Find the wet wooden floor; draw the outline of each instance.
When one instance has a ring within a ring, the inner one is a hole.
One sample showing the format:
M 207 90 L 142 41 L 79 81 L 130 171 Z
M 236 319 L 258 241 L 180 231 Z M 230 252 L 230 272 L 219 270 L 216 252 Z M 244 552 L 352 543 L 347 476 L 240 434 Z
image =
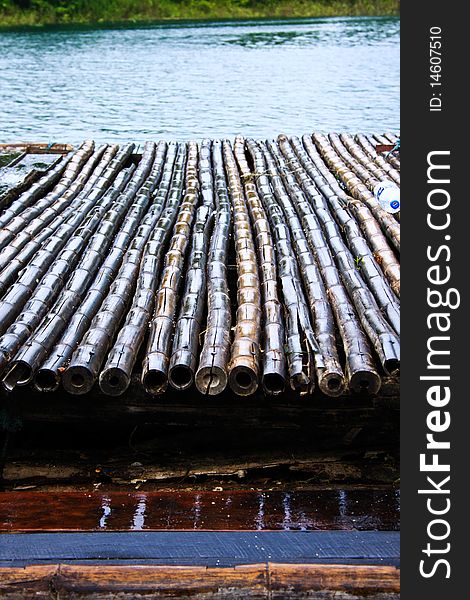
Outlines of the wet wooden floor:
M 396 490 L 341 490 L 332 490 L 287 492 L 283 491 L 253 491 L 249 490 L 180 492 L 170 491 L 137 493 L 119 492 L 6 492 L 0 495 L 0 532 L 108 531 L 207 530 L 273 530 L 296 531 L 331 530 L 372 530 L 397 531 L 399 527 L 399 496 Z

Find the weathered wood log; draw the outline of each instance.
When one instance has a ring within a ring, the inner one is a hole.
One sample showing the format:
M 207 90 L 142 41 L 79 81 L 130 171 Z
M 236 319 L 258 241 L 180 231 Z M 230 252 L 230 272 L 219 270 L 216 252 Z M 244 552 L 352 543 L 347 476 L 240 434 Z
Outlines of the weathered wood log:
M 221 148 L 221 141 L 213 141 L 212 150 L 212 159 L 216 197 L 216 220 L 211 237 L 207 267 L 207 305 L 208 309 L 207 324 L 195 379 L 197 389 L 203 394 L 214 395 L 221 393 L 225 389 L 228 380 L 227 369 L 230 352 L 231 311 L 227 279 L 227 260 L 229 236 L 231 225 L 231 207 L 228 195 Z
M 253 394 L 258 387 L 259 372 L 260 339 L 261 317 L 261 301 L 260 284 L 256 253 L 246 201 L 237 166 L 230 143 L 226 139 L 223 143 L 223 154 L 232 205 L 234 228 L 234 240 L 235 246 L 238 278 L 237 285 L 237 312 L 228 373 L 230 387 L 238 395 L 244 396 Z
M 326 394 L 330 396 L 338 396 L 343 392 L 345 387 L 344 374 L 339 361 L 335 338 L 335 323 L 324 285 L 312 252 L 309 247 L 299 219 L 288 196 L 280 178 L 276 173 L 272 159 L 269 154 L 263 155 L 261 150 L 253 140 L 248 140 L 248 148 L 252 156 L 257 172 L 264 173 L 269 173 L 270 180 L 275 198 L 284 212 L 291 233 L 292 239 L 307 297 L 316 338 L 323 356 L 324 366 L 315 365 L 319 388 Z
M 382 208 L 372 192 L 366 186 L 356 174 L 343 161 L 329 142 L 325 135 L 313 134 L 313 139 L 322 157 L 335 174 L 340 177 L 350 193 L 354 197 L 367 205 L 389 239 L 397 250 L 400 251 L 400 228 L 399 224 L 392 215 L 388 213 Z
M 175 155 L 174 145 L 170 145 L 167 156 L 167 144 L 161 141 L 157 147 L 153 166 L 145 183 L 137 193 L 136 199 L 113 243 L 110 252 L 101 266 L 85 298 L 75 312 L 60 339 L 38 371 L 35 380 L 35 388 L 41 391 L 55 391 L 59 386 L 61 374 L 67 366 L 73 353 L 89 328 L 94 317 L 99 310 L 113 283 L 123 262 L 137 262 L 135 256 L 144 244 L 154 227 L 162 211 L 166 197 Z M 125 196 L 129 200 L 134 193 L 136 187 L 132 187 Z M 160 182 L 158 193 L 153 197 L 154 191 Z M 165 156 L 167 157 L 166 168 L 164 169 Z M 132 249 L 128 248 L 132 241 Z
M 100 377 L 100 387 L 106 394 L 115 395 L 123 393 L 130 383 L 132 371 L 155 307 L 158 312 L 160 306 L 161 290 L 157 287 L 161 276 L 165 283 L 173 284 L 177 289 L 180 274 L 170 270 L 176 254 L 183 263 L 185 255 L 179 256 L 180 248 L 189 238 L 191 219 L 191 209 L 187 208 L 197 201 L 197 193 L 194 182 L 197 162 L 197 148 L 195 143 L 189 143 L 186 156 L 186 148 L 180 147 L 180 156 L 177 160 L 170 187 L 165 208 L 158 221 L 146 246 L 144 251 L 135 294 L 124 325 L 120 331 Z M 166 248 L 178 215 L 182 215 L 175 225 L 175 233 L 170 248 Z M 150 347 L 153 342 L 152 324 L 144 364 Z M 163 275 L 161 275 L 161 265 L 166 251 Z M 144 367 L 142 374 L 142 382 L 145 387 L 144 379 L 147 372 Z M 182 202 L 185 184 L 187 193 Z
M 341 203 L 345 210 L 351 211 L 358 223 L 373 253 L 375 260 L 382 270 L 391 288 L 400 297 L 400 265 L 388 241 L 370 210 L 365 204 L 347 195 L 336 179 L 326 166 L 313 143 L 310 136 L 305 135 L 302 139 L 307 156 L 302 164 L 314 181 L 316 181 L 321 192 L 326 196 L 347 236 L 349 237 L 351 233 L 346 221 L 339 220 L 341 213 L 335 198 Z M 315 173 L 310 168 L 307 158 L 326 182 L 326 186 L 317 181 Z
M 284 323 L 281 303 L 279 297 L 277 280 L 278 270 L 275 253 L 275 248 L 267 215 L 259 196 L 255 179 L 262 185 L 266 185 L 266 181 L 262 178 L 264 172 L 255 173 L 250 170 L 245 153 L 245 141 L 240 135 L 235 140 L 234 150 L 237 163 L 240 170 L 252 226 L 255 232 L 255 240 L 258 257 L 262 302 L 262 323 L 263 327 L 261 360 L 262 364 L 262 385 L 265 393 L 276 396 L 284 392 L 286 381 L 286 360 L 284 348 Z
M 138 276 L 142 256 L 149 238 L 152 232 L 150 228 L 140 228 L 124 258 L 118 273 L 105 299 L 94 317 L 88 330 L 73 354 L 68 367 L 62 376 L 62 382 L 66 390 L 74 394 L 83 394 L 90 390 L 98 378 L 101 367 L 112 344 L 132 297 Z M 169 153 L 172 160 L 166 163 L 164 172 L 162 176 L 162 196 L 166 197 L 169 174 L 173 172 L 173 159 L 175 151 L 174 167 L 177 174 L 182 170 L 186 155 L 184 145 L 177 145 L 175 150 L 171 145 Z M 143 181 L 148 174 L 148 170 L 143 177 Z M 153 226 L 157 223 L 155 219 Z

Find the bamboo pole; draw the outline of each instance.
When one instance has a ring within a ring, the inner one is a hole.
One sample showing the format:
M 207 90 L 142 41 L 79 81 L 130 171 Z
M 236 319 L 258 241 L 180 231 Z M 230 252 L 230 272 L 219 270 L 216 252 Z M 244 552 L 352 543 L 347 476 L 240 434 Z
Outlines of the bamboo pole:
M 259 196 L 255 180 L 259 175 L 252 172 L 248 164 L 245 153 L 245 140 L 240 136 L 236 136 L 234 147 L 234 153 L 240 171 L 247 202 L 251 223 L 255 233 L 255 241 L 257 250 L 262 298 L 262 351 L 261 355 L 262 369 L 262 385 L 265 392 L 270 395 L 279 395 L 284 391 L 286 382 L 286 360 L 284 348 L 284 338 L 285 330 L 281 303 L 279 298 L 278 285 L 278 269 L 276 260 L 274 244 L 267 215 Z M 264 178 L 261 183 L 266 186 Z
M 138 235 L 137 243 L 135 238 L 108 293 L 99 310 L 94 317 L 89 328 L 72 356 L 69 366 L 62 376 L 62 383 L 67 392 L 81 395 L 91 390 L 98 377 L 102 365 L 119 329 L 122 320 L 132 299 L 139 272 L 140 264 L 148 238 L 143 239 Z M 173 170 L 172 179 L 178 179 L 184 167 L 186 153 L 184 145 L 178 145 L 176 151 L 176 157 Z M 161 194 L 166 196 L 167 178 Z M 144 231 L 144 235 L 148 236 L 151 232 Z
M 120 230 L 114 239 L 111 250 L 99 270 L 86 296 L 74 314 L 59 340 L 51 350 L 48 357 L 38 370 L 35 380 L 35 387 L 40 391 L 53 391 L 58 388 L 62 374 L 67 366 L 73 353 L 89 328 L 94 317 L 99 310 L 123 264 L 136 263 L 139 259 L 139 253 L 150 235 L 163 209 L 169 185 L 176 152 L 174 143 L 169 145 L 168 150 L 166 142 L 160 142 L 157 147 L 153 166 L 145 184 L 139 190 L 133 207 L 128 214 Z M 153 194 L 159 184 L 158 193 Z
M 215 395 L 220 393 L 227 387 L 227 369 L 230 352 L 231 311 L 227 277 L 227 259 L 229 236 L 231 225 L 231 208 L 227 188 L 221 149 L 221 141 L 213 141 L 212 150 L 212 159 L 216 198 L 216 219 L 210 242 L 207 269 L 207 326 L 204 337 L 204 341 L 195 378 L 196 387 L 202 394 Z
M 314 254 L 323 279 L 343 344 L 346 360 L 346 374 L 350 389 L 357 392 L 377 393 L 380 387 L 381 380 L 374 363 L 370 346 L 367 338 L 363 331 L 354 307 L 343 284 L 341 276 L 313 211 L 299 190 L 299 195 L 288 194 L 300 219 L 310 247 Z M 272 165 L 269 175 L 270 181 L 274 177 L 281 177 L 276 166 Z M 268 157 L 268 148 L 260 143 L 260 148 L 265 156 Z M 286 186 L 286 197 L 288 190 Z
M 31 196 L 27 197 L 29 204 L 1 227 L 0 234 L 0 249 L 4 248 L 14 239 L 17 234 L 23 230 L 34 217 L 42 214 L 45 208 L 60 198 L 76 178 L 85 164 L 91 158 L 94 148 L 94 142 L 86 141 L 80 148 L 67 164 L 59 181 L 55 186 L 53 190 L 38 202 L 31 205 Z M 21 199 L 23 206 L 26 199 L 22 197 Z
M 269 154 L 263 155 L 260 147 L 252 140 L 248 140 L 248 148 L 252 156 L 257 172 L 262 173 L 268 173 L 274 196 L 284 213 L 291 235 L 309 305 L 315 335 L 323 357 L 324 366 L 316 365 L 316 371 L 319 387 L 326 395 L 335 397 L 340 395 L 344 390 L 345 382 L 344 374 L 339 359 L 336 344 L 334 318 L 323 282 L 312 252 L 309 246 L 297 214 L 280 178 L 277 174 L 272 158 Z
M 38 244 L 48 237 L 53 230 L 58 227 L 62 219 L 76 210 L 82 197 L 81 192 L 87 179 L 94 170 L 98 162 L 106 150 L 106 146 L 102 146 L 91 155 L 77 176 L 67 188 L 62 187 L 62 191 L 56 194 L 56 200 L 43 209 L 20 231 L 10 241 L 0 252 L 0 271 L 4 269 L 21 251 L 27 245 L 31 242 Z M 40 208 L 44 198 L 35 204 L 35 210 Z
M 353 158 L 360 163 L 380 181 L 388 180 L 394 182 L 398 187 L 400 184 L 400 176 L 398 172 L 380 156 L 376 152 L 375 156 L 371 156 L 363 150 L 354 137 L 348 134 L 342 133 L 339 137 L 343 145 Z
M 2 228 L 13 218 L 40 198 L 49 192 L 52 187 L 57 183 L 75 153 L 71 153 L 65 157 L 61 158 L 57 164 L 50 168 L 36 181 L 25 190 L 20 193 L 16 187 L 7 191 L 0 196 L 0 210 L 4 210 L 0 216 L 0 228 Z
M 298 138 L 293 138 L 290 143 L 286 137 L 280 137 L 279 144 L 281 150 L 300 185 L 315 209 L 319 209 L 321 215 L 325 215 L 333 228 L 331 218 L 335 219 L 337 226 L 335 230 L 337 235 L 344 234 L 357 269 L 373 294 L 379 307 L 397 334 L 400 334 L 400 310 L 399 303 L 373 256 L 356 222 L 339 200 L 328 188 L 321 176 L 315 170 Z
M 260 337 L 261 317 L 261 302 L 260 283 L 255 246 L 246 201 L 237 166 L 230 142 L 224 140 L 223 145 L 223 156 L 228 182 L 232 208 L 234 227 L 234 238 L 238 276 L 237 287 L 237 314 L 228 372 L 229 385 L 236 394 L 246 396 L 253 394 L 258 389 L 259 374 Z
M 73 272 L 47 315 L 34 331 L 12 361 L 6 379 L 9 386 L 30 384 L 38 367 L 47 355 L 48 351 L 62 332 L 65 324 L 71 317 L 82 300 L 96 273 L 105 259 L 113 239 L 127 213 L 141 204 L 148 205 L 148 198 L 139 196 L 132 203 L 132 195 L 125 191 L 118 195 L 102 218 L 97 228 L 90 239 Z M 155 144 L 147 143 L 139 165 L 141 173 L 149 171 L 154 159 Z M 133 190 L 132 181 L 127 190 Z
M 89 212 L 101 199 L 109 185 L 109 177 L 102 176 L 102 182 L 97 182 L 93 191 L 69 221 L 64 223 L 41 247 L 33 258 L 21 272 L 19 277 L 15 283 L 8 287 L 8 291 L 0 302 L 0 336 L 11 325 L 21 311 L 28 299 L 33 293 L 38 283 L 44 275 L 77 229 L 87 218 Z M 117 171 L 121 170 L 124 158 L 126 160 L 132 154 L 133 145 L 127 145 L 113 160 L 114 166 L 110 165 L 107 173 L 114 178 Z
M 294 201 L 302 213 L 309 216 L 304 221 L 304 227 L 315 232 L 317 236 L 327 240 L 330 251 L 330 256 L 334 255 L 340 272 L 342 280 L 355 307 L 362 326 L 370 340 L 379 358 L 384 369 L 388 373 L 393 373 L 399 369 L 399 350 L 400 346 L 398 337 L 385 319 L 372 294 L 360 276 L 350 252 L 343 240 L 340 231 L 328 211 L 321 206 L 315 206 L 314 200 L 309 194 L 305 194 L 297 183 L 294 175 L 289 171 L 282 155 L 274 143 L 269 143 L 269 149 L 276 160 L 286 188 L 295 199 Z M 308 196 L 313 204 L 306 200 Z M 317 251 L 317 261 L 319 255 Z
M 360 134 L 353 136 L 346 134 L 341 134 L 341 138 L 344 144 L 353 155 L 357 157 L 362 157 L 362 161 L 373 161 L 383 174 L 383 178 L 386 176 L 392 180 L 400 187 L 400 173 L 377 152 L 364 135 Z
M 375 148 L 375 144 L 384 144 L 386 145 L 391 144 L 395 144 L 397 137 L 393 141 L 387 137 L 379 134 L 374 134 L 371 136 L 366 136 L 371 145 Z M 391 164 L 396 170 L 400 171 L 400 161 L 399 156 L 393 154 L 388 151 L 384 158 L 387 162 Z
M 265 174 L 264 165 L 257 161 L 255 165 L 259 193 L 270 223 L 276 249 L 284 308 L 286 316 L 286 348 L 287 362 L 291 388 L 303 395 L 313 392 L 315 384 L 314 369 L 318 370 L 324 368 L 324 361 L 312 327 L 307 303 L 301 285 L 301 278 L 296 259 L 289 230 L 286 224 L 282 210 L 276 201 L 269 185 L 269 181 Z
M 181 390 L 188 389 L 194 382 L 194 377 L 197 365 L 197 352 L 199 345 L 199 338 L 203 322 L 205 304 L 207 258 L 209 243 L 214 221 L 214 194 L 211 159 L 211 141 L 206 139 L 200 144 L 198 170 L 199 186 L 202 205 L 197 209 L 192 233 L 184 288 L 180 310 L 176 321 L 170 361 L 168 369 L 168 379 L 171 386 L 176 389 Z
M 184 179 L 183 166 L 174 174 L 165 209 L 159 219 L 145 248 L 137 281 L 136 290 L 126 319 L 109 354 L 99 378 L 100 387 L 103 392 L 110 395 L 120 395 L 126 390 L 130 382 L 133 368 L 146 333 L 150 326 L 149 340 L 142 375 L 143 386 L 149 391 L 146 384 L 147 371 L 146 367 L 148 354 L 153 351 L 153 345 L 159 343 L 163 346 L 163 338 L 168 339 L 172 324 L 171 320 L 168 328 L 156 326 L 162 293 L 168 306 L 173 299 L 175 307 L 178 287 L 184 260 L 185 248 L 190 234 L 194 208 L 198 198 L 197 191 L 197 145 L 191 141 L 187 148 L 186 175 Z M 163 275 L 160 275 L 164 252 L 165 256 Z M 174 226 L 174 233 L 168 249 L 168 242 Z M 157 309 L 152 321 L 152 314 L 156 303 Z M 156 291 L 161 276 L 160 288 Z M 186 192 L 182 202 L 185 186 Z M 155 332 L 159 334 L 156 340 Z
M 11 326 L 0 339 L 0 372 L 3 371 L 12 358 L 42 319 L 52 308 L 56 299 L 64 288 L 64 284 L 73 272 L 79 261 L 79 257 L 85 250 L 93 236 L 106 212 L 129 179 L 134 168 L 133 166 L 120 172 L 114 187 L 105 194 L 100 201 L 87 215 L 81 224 L 67 242 L 35 289 L 19 316 Z M 22 382 L 27 375 L 25 363 L 19 362 L 6 372 L 2 382 L 4 387 L 10 392 L 18 382 Z
M 399 298 L 400 294 L 400 265 L 380 226 L 367 206 L 347 195 L 326 165 L 318 152 L 309 135 L 304 135 L 302 140 L 306 153 L 306 157 L 321 175 L 326 183 L 326 186 L 318 183 L 319 189 L 327 196 L 329 201 L 337 197 L 346 210 L 350 210 L 359 224 L 364 236 L 373 252 L 374 257 L 384 274 L 392 289 Z M 308 169 L 308 165 L 305 160 L 306 167 L 311 177 L 315 180 L 315 173 Z M 346 236 L 350 234 L 350 230 L 344 224 Z M 336 210 L 336 202 L 332 205 L 335 212 L 340 216 L 340 212 Z M 333 198 L 329 193 L 329 189 L 334 193 Z
M 326 137 L 320 134 L 313 134 L 313 139 L 322 157 L 331 169 L 343 182 L 352 196 L 358 200 L 366 204 L 380 225 L 385 234 L 397 250 L 400 251 L 400 228 L 399 224 L 393 217 L 382 208 L 375 197 L 367 188 L 358 176 L 350 169 L 346 165 L 330 144 Z

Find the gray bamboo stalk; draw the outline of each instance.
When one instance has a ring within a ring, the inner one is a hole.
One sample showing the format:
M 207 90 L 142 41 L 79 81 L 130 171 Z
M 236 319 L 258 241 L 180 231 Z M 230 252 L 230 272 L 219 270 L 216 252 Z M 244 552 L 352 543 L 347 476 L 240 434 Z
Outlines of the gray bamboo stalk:
M 261 315 L 261 298 L 260 283 L 256 253 L 248 209 L 237 166 L 230 142 L 223 141 L 223 154 L 232 207 L 234 230 L 234 240 L 236 256 L 238 278 L 237 285 L 237 314 L 228 372 L 229 384 L 232 390 L 238 395 L 245 396 L 251 395 L 257 390 L 259 381 L 259 366 Z
M 252 172 L 248 164 L 245 153 L 245 140 L 240 136 L 236 137 L 234 147 L 235 156 L 240 171 L 252 225 L 255 233 L 255 241 L 257 250 L 262 298 L 262 351 L 261 355 L 262 369 L 262 385 L 265 392 L 270 395 L 279 395 L 284 391 L 286 382 L 286 360 L 284 348 L 285 329 L 284 325 L 282 304 L 279 298 L 278 283 L 278 269 L 276 260 L 274 244 L 267 215 L 259 196 L 255 180 L 257 174 Z M 266 183 L 263 178 L 262 185 Z
M 358 270 L 374 295 L 378 305 L 398 335 L 400 331 L 400 311 L 399 302 L 389 286 L 356 222 L 334 194 L 329 191 L 325 183 L 313 167 L 298 138 L 293 138 L 290 144 L 286 136 L 280 136 L 278 142 L 282 152 L 304 192 L 315 209 L 319 209 L 324 216 L 336 219 L 338 234 L 342 231 L 346 238 L 354 261 Z
M 269 173 L 269 177 L 275 198 L 284 213 L 291 235 L 309 305 L 315 335 L 323 357 L 324 367 L 316 366 L 316 373 L 319 387 L 326 395 L 335 397 L 341 395 L 345 388 L 345 377 L 339 359 L 336 344 L 335 325 L 334 318 L 325 288 L 313 254 L 309 246 L 297 214 L 280 178 L 276 173 L 272 159 L 269 154 L 263 155 L 260 148 L 253 140 L 249 140 L 247 145 L 254 162 L 257 173 Z
M 393 216 L 385 211 L 380 205 L 375 197 L 361 180 L 343 161 L 329 142 L 325 136 L 318 134 L 313 134 L 313 139 L 322 157 L 331 169 L 342 181 L 352 196 L 358 200 L 366 204 L 378 222 L 387 237 L 398 251 L 400 250 L 400 226 Z
M 20 349 L 10 364 L 8 372 L 3 380 L 10 390 L 16 385 L 26 385 L 31 382 L 39 365 L 47 355 L 49 349 L 60 335 L 66 323 L 71 317 L 82 300 L 96 273 L 103 262 L 116 233 L 129 210 L 136 206 L 136 202 L 130 205 L 131 199 L 125 192 L 118 195 L 104 215 L 91 237 L 74 270 L 46 316 L 39 324 Z M 154 144 L 147 144 L 141 160 L 142 167 L 147 163 L 149 168 L 153 161 L 154 155 Z
M 312 327 L 309 310 L 301 284 L 301 278 L 288 226 L 285 221 L 284 215 L 273 194 L 263 164 L 258 161 L 255 166 L 258 188 L 261 200 L 268 216 L 273 236 L 276 246 L 276 250 L 286 323 L 286 354 L 291 388 L 303 395 L 312 392 L 315 386 L 315 369 L 318 373 L 325 366 L 323 357 Z
M 88 217 L 89 212 L 103 196 L 109 185 L 109 179 L 103 177 L 100 185 L 97 183 L 94 193 L 89 195 L 86 202 L 83 202 L 70 223 L 65 223 L 42 246 L 23 270 L 15 283 L 7 288 L 8 290 L 0 302 L 0 335 L 4 333 L 20 313 L 26 303 L 33 293 L 38 283 L 65 246 L 69 239 L 80 226 Z M 129 157 L 132 152 L 133 144 L 123 149 L 121 156 Z M 121 158 L 116 157 L 116 162 L 120 164 L 118 169 L 122 169 Z M 110 174 L 115 175 L 114 169 L 110 169 Z
M 305 200 L 299 189 L 299 195 L 288 194 L 300 219 L 310 247 L 314 254 L 323 279 L 343 344 L 346 360 L 346 374 L 350 389 L 356 392 L 362 392 L 377 393 L 381 384 L 381 380 L 375 366 L 370 345 L 361 325 L 353 305 L 344 286 L 339 272 L 332 255 L 312 208 Z M 281 177 L 274 164 L 268 175 L 275 186 L 275 177 Z M 265 145 L 260 144 L 263 154 L 268 157 L 268 151 Z M 287 186 L 284 193 L 287 197 Z
M 205 332 L 204 341 L 195 378 L 196 387 L 202 394 L 215 395 L 220 393 L 226 388 L 228 379 L 227 370 L 230 354 L 231 311 L 227 277 L 227 258 L 229 238 L 231 223 L 231 206 L 228 194 L 221 149 L 221 141 L 213 141 L 212 150 L 212 159 L 216 197 L 216 219 L 211 238 L 207 268 L 207 327 Z
M 38 257 L 44 271 L 64 244 L 70 234 L 111 185 L 112 181 L 128 160 L 131 153 L 131 146 L 127 146 L 116 154 L 117 147 L 108 148 L 99 163 L 86 185 L 93 182 L 93 189 L 82 192 L 62 214 L 51 221 L 49 225 L 42 227 L 40 222 L 35 234 L 22 248 L 16 255 L 10 256 L 10 260 L 0 273 L 0 298 L 16 280 L 20 272 L 31 263 L 37 264 Z M 8 252 L 13 243 L 8 247 L 2 252 Z M 33 225 L 35 219 L 29 224 Z M 47 259 L 49 263 L 43 262 Z
M 386 145 L 395 144 L 396 139 L 393 141 L 387 137 L 383 135 L 378 134 L 374 134 L 370 136 L 366 136 L 370 143 L 374 148 L 378 144 L 384 144 Z M 384 155 L 384 159 L 393 166 L 396 170 L 400 171 L 400 162 L 399 155 L 393 154 L 388 152 Z
M 380 226 L 367 206 L 347 195 L 336 179 L 327 167 L 314 145 L 310 136 L 304 135 L 302 139 L 307 156 L 315 168 L 322 176 L 325 181 L 325 185 L 318 184 L 319 189 L 327 196 L 329 202 L 336 197 L 347 210 L 352 212 L 360 227 L 373 253 L 375 260 L 380 267 L 395 294 L 400 296 L 400 265 Z M 314 173 L 306 167 L 311 177 L 316 181 Z M 346 236 L 350 234 L 349 229 L 343 224 Z M 331 204 L 335 212 L 337 204 L 335 202 Z M 329 189 L 333 192 L 334 196 L 330 196 Z
M 161 269 L 164 253 L 165 259 L 162 280 L 173 285 L 177 288 L 182 267 L 176 272 L 169 269 L 179 260 L 184 261 L 184 245 L 189 237 L 192 217 L 189 206 L 197 201 L 197 190 L 194 186 L 197 162 L 197 145 L 189 142 L 186 166 L 186 182 L 184 176 L 183 165 L 175 171 L 165 209 L 159 219 L 144 252 L 137 281 L 136 290 L 125 321 L 109 354 L 99 378 L 100 387 L 103 392 L 110 395 L 121 395 L 130 384 L 133 368 L 146 333 L 150 326 L 149 347 L 152 341 L 153 326 L 152 317 L 156 299 L 158 309 L 160 296 L 156 292 L 161 273 Z M 166 248 L 174 226 L 175 230 L 170 247 Z M 181 205 L 185 185 L 187 193 Z M 146 373 L 144 359 L 143 380 Z
M 120 230 L 114 239 L 111 250 L 99 270 L 86 296 L 70 320 L 60 339 L 50 352 L 48 357 L 39 369 L 35 379 L 35 387 L 40 391 L 53 391 L 58 388 L 62 374 L 67 366 L 73 353 L 89 328 L 93 319 L 104 301 L 123 263 L 135 263 L 138 259 L 139 253 L 153 230 L 163 209 L 170 180 L 175 154 L 175 145 L 170 143 L 167 155 L 167 144 L 161 141 L 157 147 L 153 166 L 148 178 L 138 192 L 134 205 L 129 212 Z M 160 183 L 158 193 L 154 195 L 155 190 Z M 132 242 L 132 248 L 128 247 Z
M 56 194 L 57 199 L 42 210 L 20 231 L 11 240 L 8 245 L 0 251 L 0 271 L 4 269 L 21 251 L 27 245 L 31 242 L 39 243 L 48 237 L 61 221 L 74 211 L 83 197 L 80 192 L 82 191 L 86 181 L 94 170 L 97 163 L 104 154 L 106 146 L 102 146 L 92 154 L 79 173 L 66 189 Z M 39 206 L 44 198 L 35 204 L 35 208 Z
M 197 210 L 191 238 L 191 242 L 180 311 L 176 322 L 171 355 L 168 371 L 168 379 L 171 386 L 179 390 L 188 389 L 194 382 L 194 377 L 197 365 L 199 341 L 204 316 L 206 285 L 206 274 L 208 250 L 214 219 L 214 193 L 211 158 L 211 140 L 203 140 L 200 146 L 198 172 L 200 193 L 202 200 L 202 204 Z
M 399 369 L 399 338 L 385 319 L 372 294 L 360 276 L 352 256 L 344 241 L 336 224 L 329 213 L 322 206 L 318 207 L 309 203 L 305 194 L 296 181 L 295 177 L 288 169 L 282 155 L 274 144 L 270 142 L 269 149 L 276 160 L 285 185 L 290 195 L 295 197 L 295 202 L 301 212 L 309 216 L 308 227 L 314 230 L 327 241 L 328 245 L 331 249 L 330 254 L 334 255 L 343 282 L 356 309 L 362 326 L 378 355 L 382 365 L 387 373 L 393 373 Z
M 82 169 L 84 165 L 92 155 L 94 148 L 94 142 L 86 141 L 77 152 L 68 162 L 61 178 L 52 191 L 48 193 L 46 197 L 35 203 L 26 207 L 6 223 L 2 227 L 0 231 L 0 249 L 2 249 L 10 243 L 18 233 L 23 230 L 34 217 L 41 214 L 45 208 L 60 198 L 76 178 Z
M 115 182 L 116 187 L 111 188 L 102 198 L 98 204 L 91 210 L 54 260 L 46 273 L 34 290 L 19 316 L 6 332 L 0 337 L 0 371 L 3 371 L 14 355 L 51 308 L 64 287 L 65 283 L 73 272 L 82 254 L 100 223 L 102 218 L 121 190 L 125 186 L 134 167 L 120 173 L 120 179 Z M 11 392 L 17 381 L 22 381 L 25 376 L 23 365 L 19 364 L 17 369 L 8 370 L 3 379 L 3 386 Z
M 377 153 L 374 147 L 370 144 L 365 135 L 359 134 L 353 136 L 346 134 L 342 134 L 341 138 L 344 144 L 353 155 L 357 157 L 362 156 L 362 161 L 373 161 L 383 173 L 383 176 L 386 176 L 395 182 L 400 187 L 400 174 L 390 163 L 385 160 L 383 156 Z
M 62 382 L 65 389 L 70 393 L 80 395 L 89 392 L 97 380 L 102 365 L 119 329 L 122 320 L 126 313 L 133 296 L 138 276 L 143 253 L 151 232 L 146 229 L 138 232 L 125 255 L 118 273 L 105 299 L 93 319 L 89 328 L 71 357 L 70 364 L 62 376 Z M 186 155 L 184 146 L 178 145 L 176 149 L 176 159 L 171 163 L 171 167 L 166 165 L 159 188 L 158 195 L 166 199 L 169 183 L 169 174 L 175 172 L 170 178 L 177 177 L 184 167 Z M 167 160 L 172 158 L 173 154 L 169 149 Z

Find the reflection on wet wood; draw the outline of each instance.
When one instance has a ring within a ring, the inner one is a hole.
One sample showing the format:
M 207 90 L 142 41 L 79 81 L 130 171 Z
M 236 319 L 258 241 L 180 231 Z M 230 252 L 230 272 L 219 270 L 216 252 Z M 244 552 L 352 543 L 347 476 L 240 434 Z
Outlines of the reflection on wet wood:
M 264 564 L 239 566 L 232 568 L 112 566 L 80 566 L 72 565 L 36 566 L 21 568 L 0 568 L 0 593 L 2 598 L 17 599 L 34 597 L 38 599 L 67 598 L 116 598 L 148 598 L 176 597 L 207 598 L 296 598 L 351 600 L 365 597 L 371 600 L 398 600 L 400 589 L 400 572 L 396 567 L 345 565 L 292 565 L 268 563 Z
M 381 530 L 396 531 L 399 527 L 399 496 L 396 490 L 333 490 L 288 492 L 239 490 L 214 492 L 206 491 L 188 492 L 170 491 L 139 493 L 115 492 L 101 493 L 71 492 L 65 493 L 7 492 L 0 495 L 0 532 L 92 531 L 213 530 L 274 530 L 295 531 L 324 530 Z

